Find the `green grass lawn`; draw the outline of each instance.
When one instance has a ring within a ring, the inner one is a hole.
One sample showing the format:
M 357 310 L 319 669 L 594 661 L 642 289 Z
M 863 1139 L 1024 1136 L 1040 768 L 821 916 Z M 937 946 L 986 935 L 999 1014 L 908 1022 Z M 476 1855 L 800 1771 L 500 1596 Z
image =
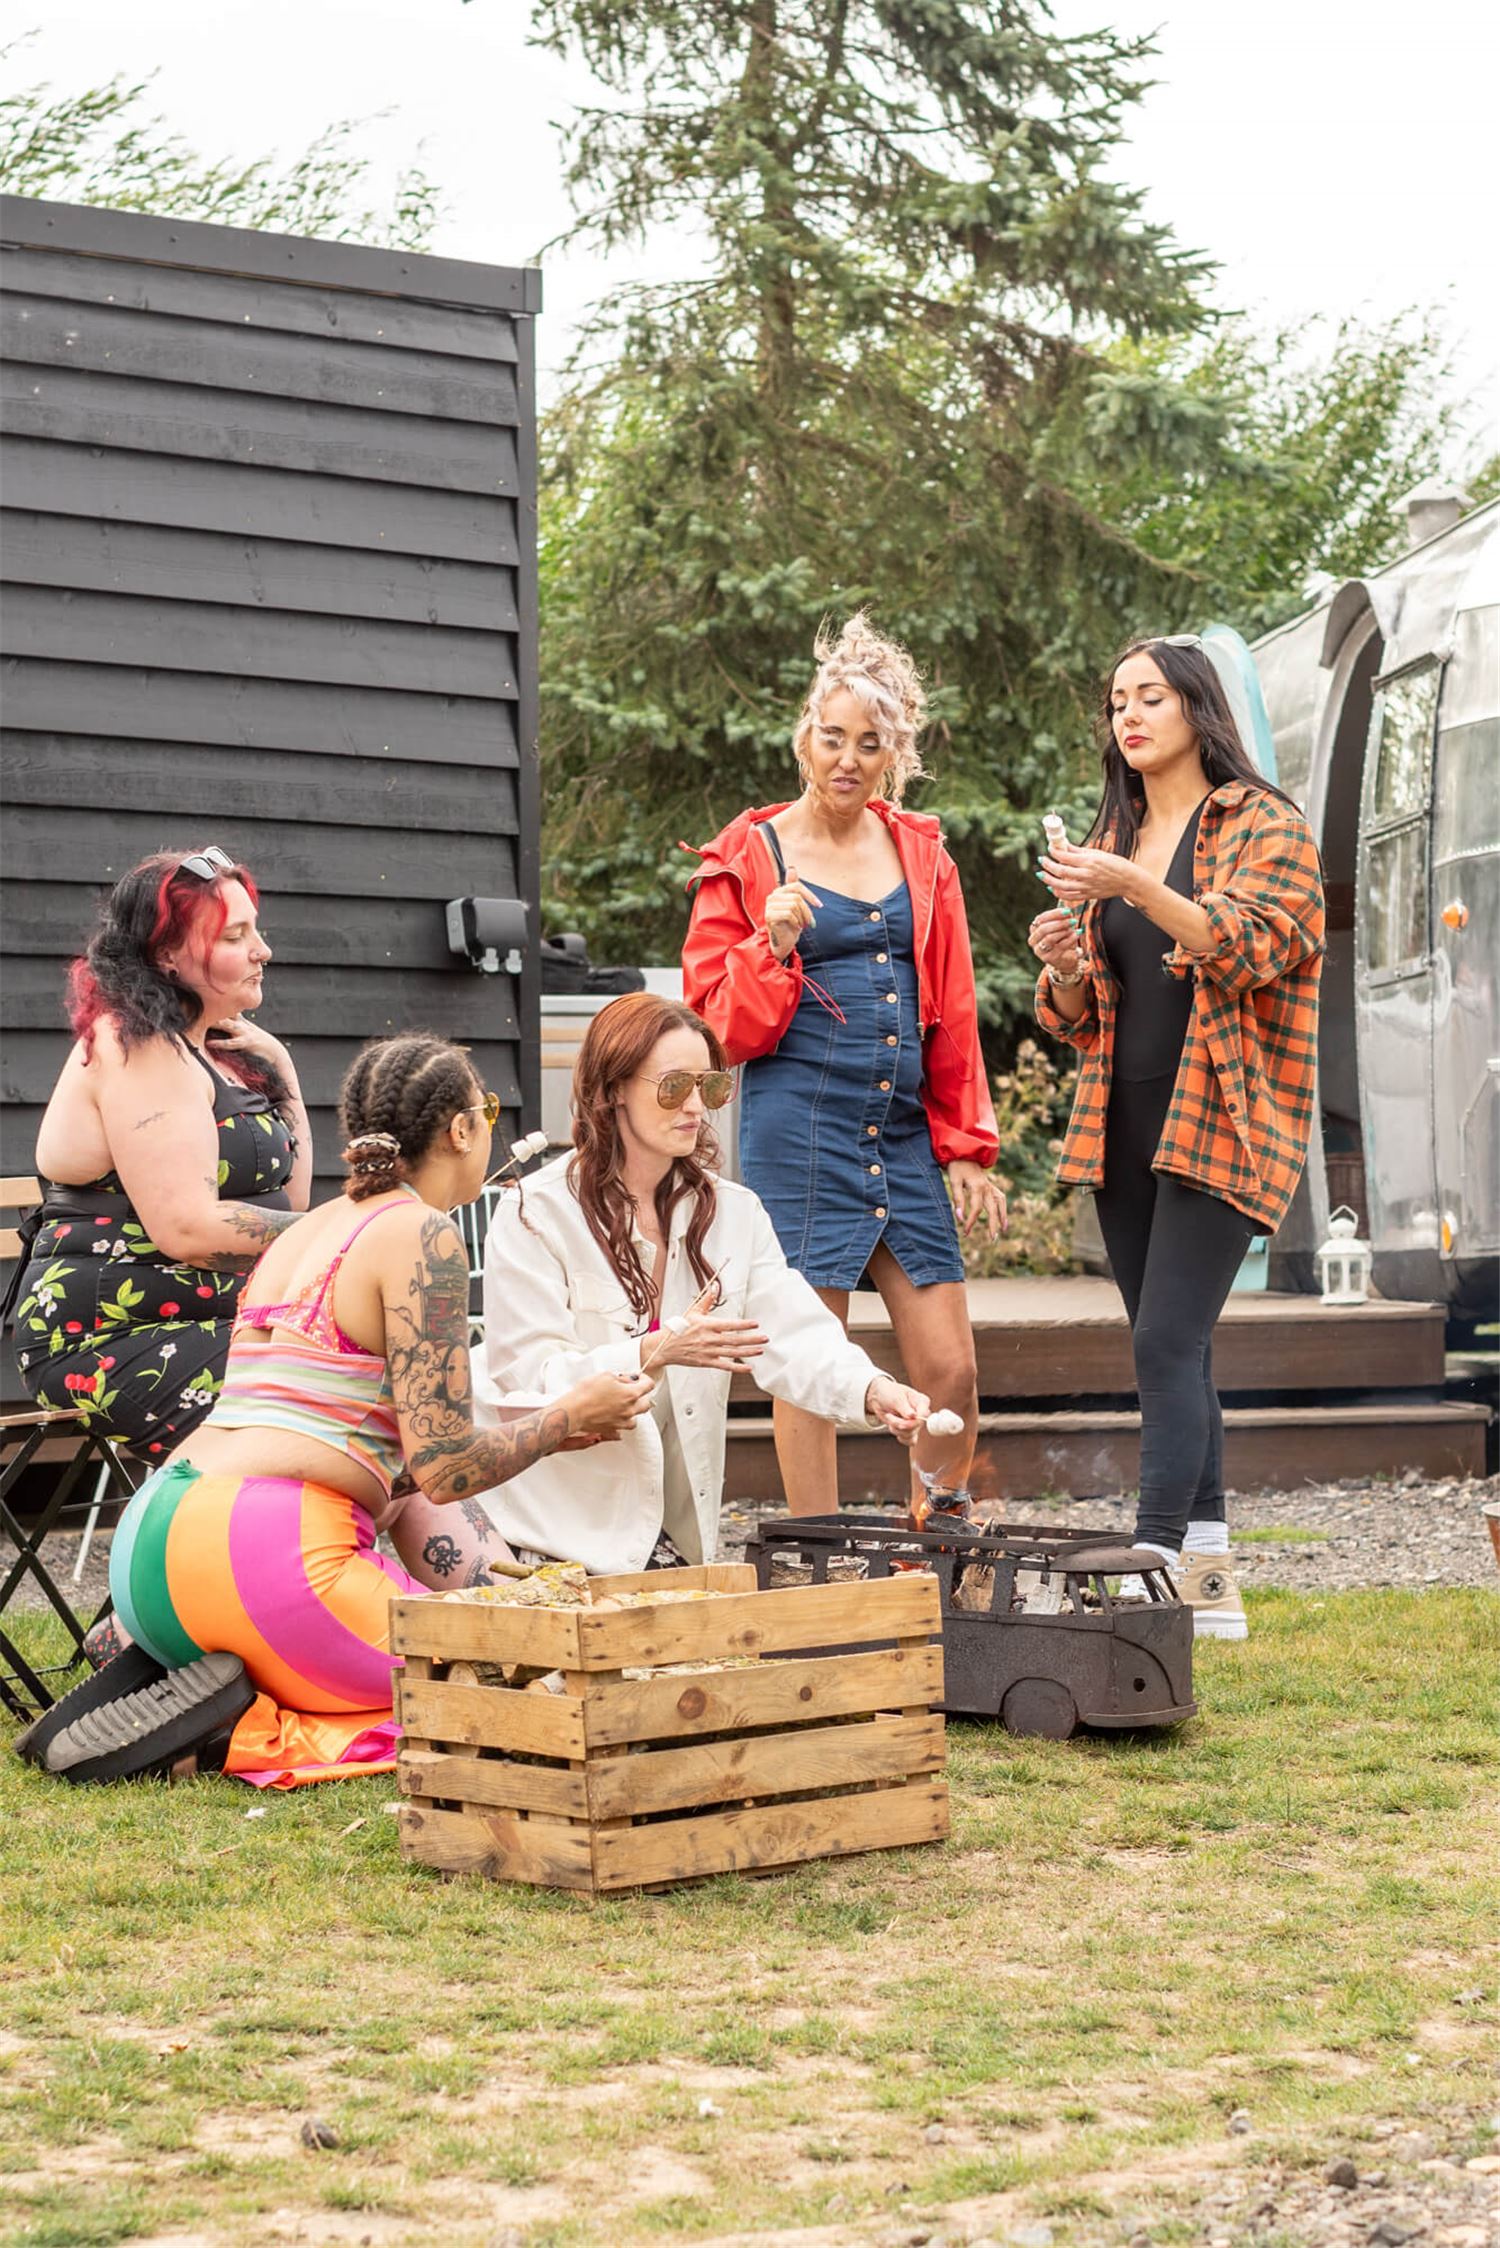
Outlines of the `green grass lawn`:
M 1138 2223 L 1158 2241 L 1199 2239 L 1204 2176 L 1235 2160 L 1320 2164 L 1382 2117 L 1438 2118 L 1449 2134 L 1495 2109 L 1500 1819 L 1500 1599 L 1481 1590 L 1253 1596 L 1251 1640 L 1198 1649 L 1199 1718 L 1176 1733 L 1046 1745 L 959 1721 L 951 1729 L 952 1843 L 602 1904 L 431 1876 L 400 1863 L 388 1778 L 264 1796 L 229 1781 L 73 1790 L 0 1755 L 0 1953 L 6 1997 L 0 2037 L 0 2243 L 399 2243 L 576 2248 L 822 2230 L 821 2242 L 879 2240 L 904 2220 L 978 2231 L 1046 2217 L 1057 2243 L 1118 2242 Z M 310 2115 L 333 2125 L 338 2146 L 312 2151 L 298 2137 Z M 1236 2109 L 1250 2113 L 1250 2138 L 1226 2130 Z

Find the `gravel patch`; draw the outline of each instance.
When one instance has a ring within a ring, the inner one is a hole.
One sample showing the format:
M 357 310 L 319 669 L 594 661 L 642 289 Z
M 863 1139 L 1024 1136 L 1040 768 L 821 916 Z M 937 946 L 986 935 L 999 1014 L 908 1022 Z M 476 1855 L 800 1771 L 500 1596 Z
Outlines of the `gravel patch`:
M 1361 2142 L 1332 2149 L 1318 2168 L 1289 2170 L 1278 2164 L 1225 2180 L 1194 2212 L 1210 2248 L 1239 2248 L 1245 2242 L 1296 2243 L 1298 2248 L 1405 2248 L 1496 2248 L 1500 2241 L 1500 2142 L 1489 2116 L 1439 2116 L 1419 2126 L 1397 2120 L 1366 2126 Z M 1145 2248 L 1153 2236 L 1149 2221 L 1131 2239 Z
M 1486 1502 L 1500 1500 L 1500 1477 L 1425 1482 L 1414 1472 L 1393 1483 L 1352 1480 L 1285 1491 L 1228 1495 L 1233 1569 L 1243 1589 L 1277 1587 L 1301 1591 L 1333 1591 L 1372 1587 L 1480 1586 L 1500 1591 L 1500 1572 L 1481 1509 Z M 1133 1498 L 1098 1498 L 1042 1504 L 1014 1501 L 985 1511 L 1007 1521 L 1110 1531 L 1127 1540 L 1134 1520 Z M 749 1532 L 762 1515 L 776 1520 L 781 1509 L 727 1502 L 721 1528 L 723 1558 L 739 1559 Z
M 1500 1477 L 1430 1482 L 1412 1474 L 1397 1483 L 1348 1482 L 1305 1486 L 1297 1492 L 1230 1494 L 1229 1507 L 1234 1569 L 1242 1587 L 1326 1591 L 1371 1587 L 1484 1586 L 1500 1591 L 1500 1574 L 1481 1509 L 1484 1502 L 1500 1500 Z M 1078 1530 L 1104 1530 L 1129 1538 L 1134 1502 L 1119 1497 L 1029 1504 L 1018 1500 L 994 1511 L 1007 1521 L 1060 1524 Z M 93 1615 L 107 1594 L 109 1529 L 96 1534 L 80 1588 L 70 1585 L 82 1529 L 54 1530 L 44 1547 L 49 1567 L 80 1615 Z M 751 1528 L 763 1517 L 782 1519 L 781 1508 L 730 1500 L 722 1517 L 720 1558 L 739 1560 Z M 38 1610 L 47 1604 L 29 1576 L 9 1604 L 17 1611 Z M 8 1573 L 15 1550 L 0 1532 L 0 1580 Z M 1296 1537 L 1242 1539 L 1245 1533 L 1314 1532 L 1312 1540 Z

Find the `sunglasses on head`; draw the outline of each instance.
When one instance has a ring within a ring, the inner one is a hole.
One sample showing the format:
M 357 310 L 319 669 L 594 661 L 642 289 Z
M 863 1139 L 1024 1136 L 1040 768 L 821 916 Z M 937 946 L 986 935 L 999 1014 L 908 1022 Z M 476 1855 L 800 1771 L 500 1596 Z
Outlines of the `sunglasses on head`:
M 472 1113 L 476 1110 L 482 1111 L 487 1128 L 492 1132 L 499 1119 L 502 1107 L 500 1096 L 494 1090 L 485 1092 L 481 1100 L 468 1106 L 462 1113 Z
M 735 1075 L 731 1069 L 711 1069 L 703 1071 L 674 1070 L 655 1079 L 645 1078 L 644 1082 L 655 1083 L 658 1105 L 665 1110 L 676 1110 L 684 1104 L 695 1087 L 699 1088 L 706 1109 L 716 1110 L 727 1104 L 735 1093 Z
M 188 855 L 180 861 L 178 871 L 188 873 L 203 881 L 212 882 L 225 873 L 234 871 L 235 861 L 218 846 L 207 846 L 202 852 Z
M 1201 648 L 1203 643 L 1200 635 L 1189 633 L 1158 637 L 1157 644 L 1172 647 L 1188 647 Z

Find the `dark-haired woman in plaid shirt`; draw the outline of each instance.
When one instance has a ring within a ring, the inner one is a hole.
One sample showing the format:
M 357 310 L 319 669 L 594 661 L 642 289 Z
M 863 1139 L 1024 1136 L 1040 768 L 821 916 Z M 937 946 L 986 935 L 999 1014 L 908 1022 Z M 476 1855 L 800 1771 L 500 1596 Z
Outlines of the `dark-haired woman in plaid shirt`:
M 1092 1188 L 1110 1263 L 1130 1318 L 1142 1427 L 1136 1542 L 1176 1564 L 1200 1634 L 1243 1639 L 1247 1620 L 1230 1570 L 1222 1475 L 1222 1419 L 1210 1365 L 1212 1332 L 1253 1234 L 1274 1232 L 1288 1209 L 1305 1160 L 1315 1103 L 1318 989 L 1324 943 L 1324 900 L 1318 848 L 1301 811 L 1258 772 L 1242 745 L 1215 669 L 1194 635 L 1133 642 L 1113 665 L 1100 719 L 1105 795 L 1086 846 L 1057 843 L 1042 860 L 1042 875 L 1059 903 L 1034 919 L 1029 942 L 1044 964 L 1035 996 L 1038 1022 L 1079 1049 L 1082 1067 L 1058 1178 Z

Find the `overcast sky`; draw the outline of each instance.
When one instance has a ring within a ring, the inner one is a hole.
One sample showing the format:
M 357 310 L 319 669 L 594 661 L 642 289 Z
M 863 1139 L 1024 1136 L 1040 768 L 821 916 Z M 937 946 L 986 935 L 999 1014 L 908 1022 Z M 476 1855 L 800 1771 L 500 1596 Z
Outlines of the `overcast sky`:
M 1151 214 L 1221 262 L 1219 298 L 1275 325 L 1322 310 L 1381 318 L 1414 304 L 1442 306 L 1459 350 L 1458 386 L 1472 401 L 1476 434 L 1500 448 L 1500 273 L 1495 184 L 1495 98 L 1500 79 L 1500 10 L 1469 0 L 1403 0 L 1399 8 L 1358 0 L 1109 0 L 1108 16 L 1121 32 L 1159 31 L 1158 87 L 1135 114 L 1121 172 L 1149 192 Z M 527 47 L 524 0 L 148 0 L 30 0 L 40 33 L 10 68 L 69 87 L 156 69 L 153 102 L 171 125 L 209 154 L 295 153 L 331 120 L 392 110 L 368 135 L 386 181 L 415 153 L 446 199 L 434 248 L 493 263 L 529 262 L 568 220 L 556 126 L 590 90 L 585 73 Z M 665 241 L 624 268 L 561 252 L 549 255 L 539 355 L 545 373 L 559 365 L 590 305 L 620 279 L 672 271 L 683 248 Z M 1054 0 L 1063 30 L 1091 29 L 1107 12 L 1096 0 Z

